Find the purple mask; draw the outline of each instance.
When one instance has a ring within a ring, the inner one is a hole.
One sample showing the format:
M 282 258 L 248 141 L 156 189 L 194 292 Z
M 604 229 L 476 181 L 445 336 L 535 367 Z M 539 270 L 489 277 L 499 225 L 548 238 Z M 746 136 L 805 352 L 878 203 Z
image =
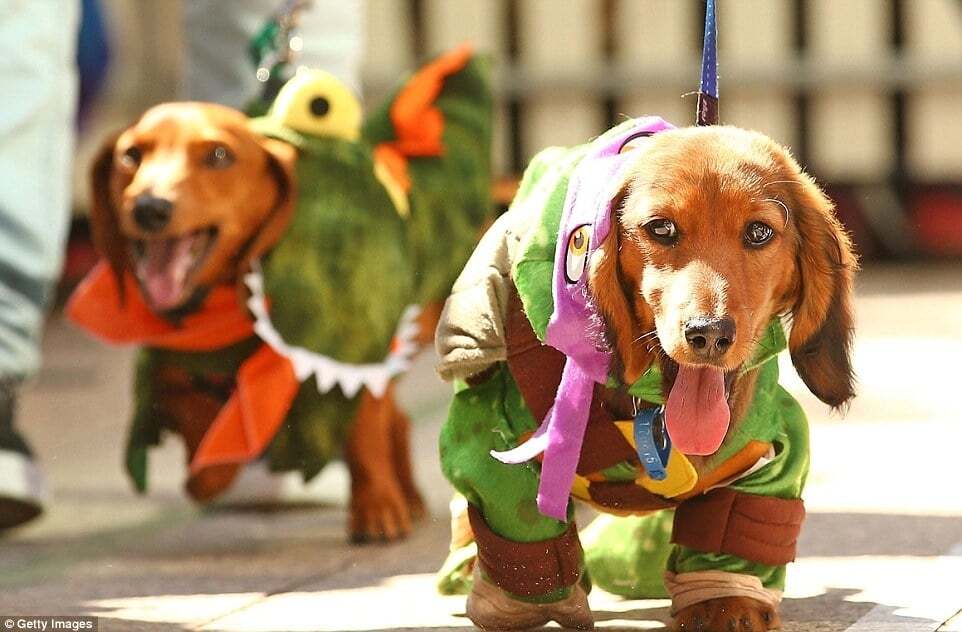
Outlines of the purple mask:
M 537 501 L 540 513 L 566 522 L 568 504 L 586 427 L 594 385 L 607 383 L 612 352 L 605 340 L 602 319 L 591 299 L 587 280 L 590 258 L 611 231 L 612 205 L 632 164 L 631 152 L 621 153 L 622 149 L 630 140 L 674 128 L 659 117 L 643 117 L 635 120 L 615 135 L 594 141 L 588 153 L 573 171 L 568 186 L 556 246 L 553 275 L 553 312 L 547 327 L 545 342 L 564 353 L 567 357 L 554 403 L 537 431 L 529 440 L 509 451 L 490 453 L 499 460 L 511 464 L 523 463 L 544 452 Z

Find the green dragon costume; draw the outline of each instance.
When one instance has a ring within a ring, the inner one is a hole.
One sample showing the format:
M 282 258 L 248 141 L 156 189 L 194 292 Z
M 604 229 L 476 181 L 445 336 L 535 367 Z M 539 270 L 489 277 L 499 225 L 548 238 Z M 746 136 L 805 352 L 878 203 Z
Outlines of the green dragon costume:
M 162 404 L 172 393 L 156 389 L 158 371 L 174 371 L 184 377 L 185 388 L 205 393 L 223 409 L 203 439 L 190 468 L 195 472 L 210 465 L 244 462 L 265 453 L 273 471 L 298 470 L 309 480 L 340 452 L 363 387 L 379 396 L 391 379 L 404 370 L 414 350 L 416 307 L 442 301 L 492 213 L 489 188 L 490 173 L 491 101 L 487 63 L 464 46 L 431 62 L 399 87 L 383 106 L 363 121 L 358 100 L 331 76 L 319 71 L 298 72 L 280 92 L 267 116 L 252 121 L 256 131 L 297 148 L 297 201 L 293 216 L 281 239 L 263 256 L 245 280 L 251 297 L 245 309 L 235 303 L 235 288 L 213 288 L 201 312 L 219 302 L 236 312 L 237 335 L 217 343 L 225 327 L 212 320 L 206 330 L 198 329 L 204 315 L 184 317 L 179 328 L 197 328 L 203 343 L 192 347 L 147 341 L 139 356 L 136 378 L 136 403 L 127 450 L 127 469 L 139 491 L 147 488 L 147 453 L 173 425 Z M 83 285 L 69 310 L 76 321 L 111 341 L 128 341 L 105 324 L 98 330 L 83 319 Z M 258 418 L 257 402 L 284 398 L 270 422 Z M 90 306 L 87 313 L 108 308 L 103 302 Z M 245 379 L 256 386 L 245 393 Z M 166 333 L 180 335 L 177 326 Z
M 775 604 L 784 586 L 786 562 L 791 562 L 804 512 L 800 497 L 808 469 L 807 421 L 797 402 L 778 384 L 777 355 L 786 345 L 780 322 L 772 322 L 745 371 L 758 373 L 752 404 L 715 453 L 694 463 L 679 450 L 661 447 L 659 471 L 650 468 L 653 452 L 643 439 L 665 433 L 655 412 L 664 401 L 662 377 L 656 365 L 633 384 L 622 384 L 617 374 L 606 372 L 575 406 L 587 414 L 583 441 L 577 454 L 569 495 L 605 513 L 579 537 L 572 523 L 573 508 L 565 491 L 559 515 L 545 511 L 545 475 L 551 448 L 545 450 L 540 463 L 503 457 L 542 437 L 561 401 L 568 369 L 577 354 L 557 350 L 551 328 L 560 311 L 558 269 L 571 278 L 571 265 L 557 260 L 576 251 L 575 233 L 592 224 L 567 218 L 581 200 L 595 206 L 595 231 L 611 212 L 612 199 L 621 185 L 608 171 L 599 179 L 593 165 L 615 160 L 619 170 L 630 164 L 632 151 L 618 156 L 618 149 L 629 140 L 671 127 L 657 118 L 629 120 L 587 144 L 573 148 L 550 148 L 537 155 L 527 169 L 513 204 L 485 235 L 457 281 L 442 315 L 437 337 L 441 376 L 456 382 L 454 399 L 439 441 L 443 473 L 466 499 L 470 531 L 455 538 L 450 556 L 438 578 L 442 592 L 464 592 L 479 581 L 496 586 L 513 599 L 532 603 L 561 603 L 590 580 L 610 592 L 637 598 L 672 596 L 675 610 L 713 597 L 742 595 Z M 558 247 L 559 233 L 565 241 L 572 228 L 570 248 Z M 569 624 L 587 624 L 575 617 Z

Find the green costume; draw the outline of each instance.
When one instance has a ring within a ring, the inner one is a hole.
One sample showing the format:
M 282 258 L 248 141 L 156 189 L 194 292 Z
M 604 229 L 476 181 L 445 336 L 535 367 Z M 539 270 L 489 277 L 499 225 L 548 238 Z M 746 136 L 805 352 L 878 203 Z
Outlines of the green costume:
M 518 446 L 539 427 L 543 411 L 531 412 L 539 381 L 556 385 L 560 352 L 543 345 L 552 307 L 552 281 L 559 224 L 572 173 L 589 152 L 637 123 L 628 121 L 588 144 L 570 149 L 550 148 L 536 156 L 526 171 L 514 203 L 485 236 L 456 283 L 437 331 L 441 376 L 455 380 L 455 396 L 439 440 L 443 473 L 471 505 L 471 526 L 486 533 L 476 542 L 455 547 L 440 576 L 440 589 L 451 593 L 470 587 L 466 570 L 476 546 L 484 576 L 519 600 L 550 601 L 565 598 L 581 573 L 570 572 L 571 558 L 603 589 L 630 597 L 664 597 L 664 571 L 675 593 L 684 592 L 686 580 L 698 580 L 698 589 L 736 585 L 728 593 L 777 598 L 784 584 L 785 564 L 791 557 L 801 517 L 800 497 L 808 468 L 807 422 L 797 402 L 778 384 L 777 353 L 786 347 L 780 323 L 773 321 L 744 370 L 758 372 L 752 404 L 716 453 L 693 466 L 682 453 L 672 450 L 665 480 L 653 480 L 641 465 L 633 438 L 631 408 L 623 419 L 594 415 L 589 422 L 571 495 L 615 516 L 603 516 L 582 534 L 583 556 L 566 523 L 540 514 L 536 503 L 540 469 L 538 463 L 504 464 L 489 454 Z M 662 377 L 655 366 L 632 385 L 624 385 L 612 374 L 606 388 L 596 387 L 594 398 L 628 396 L 636 409 L 663 404 Z M 718 546 L 694 547 L 684 524 L 710 515 L 698 503 L 747 509 L 749 524 L 717 524 Z M 775 542 L 753 545 L 733 542 L 784 519 L 793 525 Z M 541 556 L 561 558 L 557 565 L 536 570 L 551 577 L 534 582 L 522 579 L 536 550 L 535 543 L 542 545 Z M 704 571 L 724 571 L 735 576 L 693 574 Z M 740 586 L 740 577 L 759 579 Z
M 309 480 L 338 454 L 357 408 L 359 386 L 369 386 L 364 368 L 384 361 L 411 306 L 442 301 L 492 212 L 489 189 L 490 173 L 491 101 L 488 64 L 463 47 L 433 62 L 405 83 L 362 124 L 359 103 L 342 85 L 325 73 L 298 73 L 279 94 L 270 114 L 253 121 L 256 130 L 297 148 L 297 206 L 282 239 L 259 261 L 263 291 L 270 303 L 269 326 L 285 345 L 318 355 L 305 366 L 322 365 L 327 374 L 303 380 L 285 419 L 266 452 L 272 471 L 299 470 Z M 157 391 L 155 376 L 160 369 L 181 371 L 190 386 L 223 403 L 230 395 L 239 366 L 262 344 L 262 334 L 223 349 L 195 353 L 146 348 L 140 352 L 136 381 L 136 406 L 127 452 L 127 469 L 139 490 L 146 490 L 147 452 L 174 423 L 165 417 L 162 402 L 170 393 Z M 381 385 L 398 371 L 396 365 L 375 377 Z M 441 123 L 430 130 L 418 126 L 422 118 Z M 395 112 L 399 100 L 406 99 L 407 111 Z M 382 151 L 394 160 L 386 164 Z

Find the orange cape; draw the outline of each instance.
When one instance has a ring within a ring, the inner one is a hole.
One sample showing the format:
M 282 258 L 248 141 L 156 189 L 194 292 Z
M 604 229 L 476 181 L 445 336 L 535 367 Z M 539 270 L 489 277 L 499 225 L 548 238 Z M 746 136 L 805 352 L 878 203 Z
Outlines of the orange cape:
M 252 320 L 239 302 L 236 288 L 229 286 L 218 286 L 212 289 L 199 312 L 186 316 L 178 327 L 155 315 L 144 302 L 139 287 L 129 274 L 124 276 L 124 291 L 122 299 L 116 276 L 106 263 L 101 262 L 93 269 L 76 290 L 67 305 L 66 314 L 70 320 L 97 337 L 114 344 L 134 344 L 177 351 L 212 351 L 240 342 L 254 335 Z M 236 378 L 236 388 L 207 431 L 191 460 L 190 469 L 193 474 L 212 465 L 247 462 L 263 453 L 283 422 L 299 389 L 299 384 L 290 361 L 263 343 L 239 368 Z

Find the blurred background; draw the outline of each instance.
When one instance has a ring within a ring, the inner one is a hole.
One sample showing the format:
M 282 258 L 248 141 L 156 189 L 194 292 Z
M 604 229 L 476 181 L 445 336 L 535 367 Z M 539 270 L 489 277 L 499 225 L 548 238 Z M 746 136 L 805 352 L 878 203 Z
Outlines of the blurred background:
M 759 130 L 788 145 L 831 194 L 864 259 L 962 256 L 962 0 L 722 0 L 719 10 L 722 121 Z M 693 121 L 705 2 L 692 0 L 366 0 L 364 25 L 363 93 L 372 104 L 401 76 L 427 57 L 467 39 L 495 59 L 498 100 L 494 159 L 501 201 L 510 198 L 510 185 L 538 149 L 555 144 L 579 144 L 627 116 L 657 114 L 679 125 Z M 98 5 L 102 32 L 89 26 L 81 41 L 81 55 L 90 58 L 89 73 L 102 83 L 87 90 L 77 171 L 77 213 L 84 213 L 86 161 L 108 132 L 124 127 L 151 104 L 176 98 L 182 78 L 181 21 L 185 0 L 88 0 L 87 6 Z M 106 44 L 110 58 L 96 54 Z
M 843 421 L 811 396 L 782 357 L 783 384 L 801 401 L 811 420 L 812 469 L 805 495 L 809 519 L 790 576 L 783 612 L 787 631 L 962 631 L 962 499 L 957 449 L 962 433 L 958 401 L 958 361 L 962 350 L 962 0 L 718 0 L 722 122 L 757 129 L 788 145 L 834 198 L 864 260 L 858 280 L 856 369 L 860 393 Z M 101 629 L 335 630 L 464 629 L 463 599 L 435 597 L 432 576 L 447 553 L 449 487 L 438 471 L 436 441 L 451 392 L 434 374 L 432 353 L 424 353 L 400 383 L 400 398 L 413 419 L 417 474 L 433 517 L 398 546 L 355 547 L 344 535 L 345 470 L 330 467 L 320 479 L 331 504 L 282 513 L 230 512 L 200 509 L 183 495 L 184 451 L 173 437 L 151 455 L 151 494 L 136 497 L 120 465 L 131 403 L 134 351 L 96 343 L 54 316 L 44 339 L 43 370 L 24 392 L 21 422 L 51 483 L 53 498 L 41 519 L 0 539 L 0 612 L 86 614 L 103 617 Z M 581 143 L 627 116 L 658 114 L 680 126 L 693 122 L 704 14 L 704 0 L 365 0 L 362 75 L 363 98 L 373 106 L 393 83 L 431 55 L 467 39 L 494 58 L 497 97 L 493 195 L 505 205 L 528 159 L 546 145 Z M 203 0 L 86 0 L 79 52 L 82 103 L 74 174 L 74 219 L 63 284 L 70 287 L 95 261 L 85 221 L 89 159 L 109 133 L 126 127 L 154 103 L 176 99 L 184 80 L 183 12 L 203 12 Z M 666 602 L 617 602 L 596 591 L 591 597 L 602 627 L 659 629 L 668 618 Z

